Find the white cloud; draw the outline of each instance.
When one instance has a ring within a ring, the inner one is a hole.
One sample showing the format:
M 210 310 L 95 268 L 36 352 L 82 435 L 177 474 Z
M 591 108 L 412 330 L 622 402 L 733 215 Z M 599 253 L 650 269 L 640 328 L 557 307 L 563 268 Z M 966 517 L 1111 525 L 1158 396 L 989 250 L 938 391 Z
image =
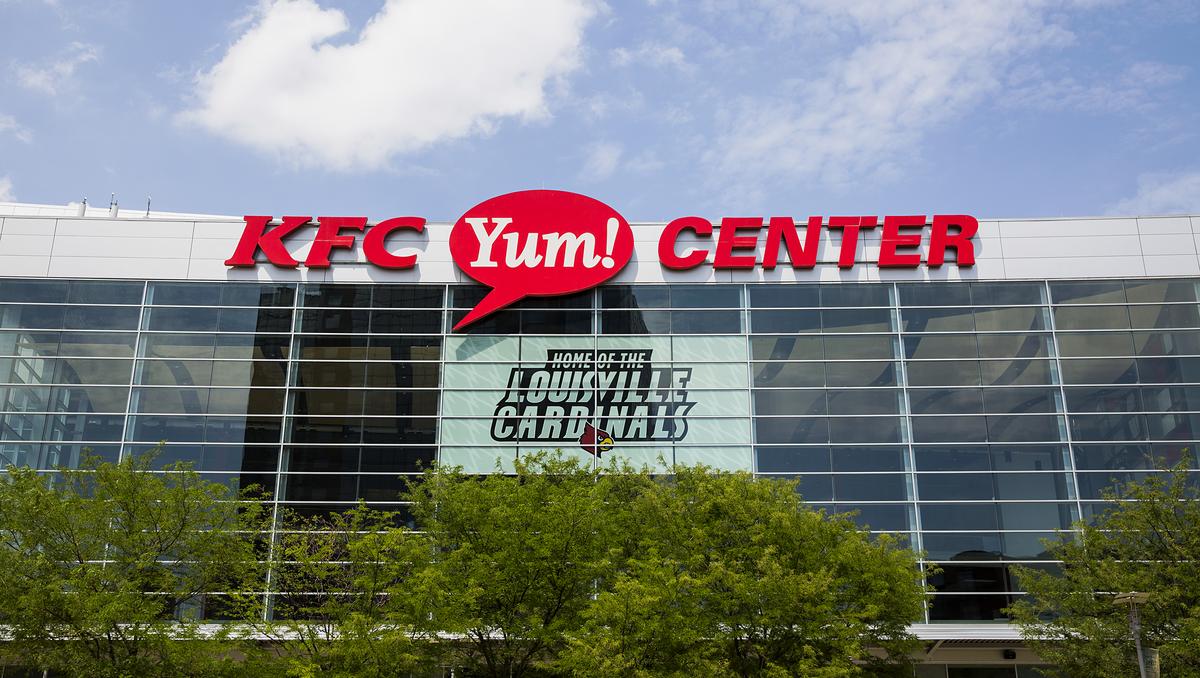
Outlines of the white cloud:
M 0 202 L 16 202 L 16 197 L 13 191 L 13 184 L 11 179 L 8 175 L 0 177 Z
M 598 182 L 607 179 L 613 175 L 618 168 L 623 152 L 623 147 L 619 144 L 608 142 L 596 142 L 587 147 L 585 161 L 580 173 L 580 180 L 591 182 Z
M 1144 61 L 1132 64 L 1114 77 L 1098 78 L 1089 81 L 1070 76 L 1055 79 L 1049 78 L 1038 68 L 1015 74 L 1011 87 L 1001 103 L 1009 108 L 1032 108 L 1044 110 L 1075 110 L 1085 112 L 1121 112 L 1153 109 L 1157 102 L 1155 91 L 1175 84 L 1187 78 L 1188 71 L 1186 67 L 1158 62 Z
M 19 141 L 26 143 L 31 143 L 33 138 L 31 131 L 26 128 L 17 121 L 13 116 L 5 114 L 0 114 L 0 135 L 10 134 Z
M 56 95 L 64 89 L 74 77 L 76 70 L 86 63 L 98 61 L 100 57 L 99 47 L 79 41 L 71 44 L 62 56 L 41 65 L 25 64 L 16 64 L 15 69 L 17 80 L 23 87 L 52 96 Z
M 780 63 L 780 95 L 744 99 L 724 110 L 719 136 L 705 161 L 725 183 L 732 180 L 734 190 L 756 192 L 768 181 L 815 179 L 830 184 L 873 175 L 881 168 L 895 168 L 927 131 L 977 105 L 998 89 L 1006 69 L 1020 56 L 1043 46 L 1068 43 L 1073 37 L 1050 21 L 1049 0 L 899 0 L 882 4 L 872 0 L 849 0 L 839 3 L 803 0 L 806 28 L 823 25 L 843 38 L 830 43 L 844 55 L 818 70 L 805 63 Z M 767 7 L 779 4 L 764 0 Z
M 677 47 L 646 42 L 633 49 L 623 48 L 614 49 L 611 54 L 612 64 L 619 66 L 639 65 L 643 64 L 658 67 L 671 67 L 687 71 L 690 67 L 682 50 Z
M 1112 215 L 1135 216 L 1164 215 L 1171 214 L 1200 214 L 1200 171 L 1175 174 L 1146 174 L 1138 177 L 1138 189 L 1135 195 L 1113 204 L 1108 211 Z
M 584 28 L 597 11 L 593 0 L 523 0 L 519 2 L 448 2 L 444 0 L 389 0 L 358 34 L 347 38 L 350 25 L 341 10 L 321 8 L 314 0 L 275 0 L 261 4 L 252 22 L 214 68 L 197 76 L 197 106 L 180 114 L 179 120 L 199 126 L 214 134 L 303 165 L 319 165 L 341 170 L 380 168 L 396 155 L 417 151 L 446 140 L 492 132 L 501 118 L 538 119 L 548 116 L 545 88 L 578 67 Z

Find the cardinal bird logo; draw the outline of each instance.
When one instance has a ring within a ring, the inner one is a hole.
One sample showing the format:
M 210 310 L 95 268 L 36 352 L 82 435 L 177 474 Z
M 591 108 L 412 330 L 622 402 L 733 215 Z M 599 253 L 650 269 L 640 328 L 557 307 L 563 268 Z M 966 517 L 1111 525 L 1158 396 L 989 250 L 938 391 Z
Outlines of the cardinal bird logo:
M 614 442 L 610 434 L 593 426 L 589 423 L 585 423 L 585 428 L 583 433 L 579 440 L 579 443 L 582 449 L 598 458 L 602 458 L 602 453 L 610 451 L 614 447 Z

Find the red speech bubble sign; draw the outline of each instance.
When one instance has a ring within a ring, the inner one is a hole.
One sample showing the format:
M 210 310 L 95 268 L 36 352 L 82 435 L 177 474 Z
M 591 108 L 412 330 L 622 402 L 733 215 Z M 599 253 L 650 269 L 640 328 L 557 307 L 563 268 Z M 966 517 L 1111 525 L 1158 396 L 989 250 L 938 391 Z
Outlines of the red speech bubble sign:
M 493 289 L 452 329 L 458 330 L 527 296 L 559 296 L 592 288 L 614 277 L 631 259 L 633 251 L 633 233 L 627 221 L 613 208 L 595 199 L 575 193 L 551 190 L 531 190 L 511 193 L 491 198 L 468 210 L 455 224 L 450 234 L 449 245 L 453 260 L 469 277 Z

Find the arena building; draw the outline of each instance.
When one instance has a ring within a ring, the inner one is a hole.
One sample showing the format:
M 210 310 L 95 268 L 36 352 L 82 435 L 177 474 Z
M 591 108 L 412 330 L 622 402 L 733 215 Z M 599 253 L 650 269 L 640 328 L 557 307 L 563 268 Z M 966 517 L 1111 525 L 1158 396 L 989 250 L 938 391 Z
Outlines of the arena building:
M 277 503 L 313 513 L 347 508 L 359 499 L 394 509 L 402 477 L 436 461 L 480 472 L 502 468 L 523 451 L 557 448 L 586 457 L 621 457 L 638 464 L 700 463 L 767 476 L 799 477 L 804 498 L 831 511 L 853 511 L 869 530 L 904 533 L 940 568 L 927 617 L 912 627 L 929 644 L 924 676 L 1024 676 L 1035 661 L 1001 611 L 1021 592 L 1008 564 L 1047 562 L 1040 540 L 1099 510 L 1102 489 L 1164 464 L 1195 463 L 1200 424 L 1200 216 L 999 220 L 952 216 L 679 219 L 666 223 L 632 223 L 575 195 L 542 225 L 499 197 L 473 208 L 455 225 L 417 219 L 225 217 L 15 204 L 0 204 L 0 395 L 3 462 L 45 468 L 76 464 L 85 447 L 111 459 L 167 441 L 165 461 L 186 460 L 216 480 L 270 488 Z

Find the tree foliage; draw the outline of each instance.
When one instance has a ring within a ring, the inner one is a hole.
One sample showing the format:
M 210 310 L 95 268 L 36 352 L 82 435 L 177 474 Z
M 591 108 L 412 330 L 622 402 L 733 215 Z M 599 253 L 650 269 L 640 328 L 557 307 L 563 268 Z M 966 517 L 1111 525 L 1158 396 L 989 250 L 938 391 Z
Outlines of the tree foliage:
M 1200 491 L 1183 467 L 1166 474 L 1155 474 L 1105 494 L 1111 505 L 1092 522 L 1078 522 L 1073 533 L 1063 533 L 1057 540 L 1047 541 L 1050 557 L 1063 561 L 1060 569 L 1044 570 L 1027 567 L 1015 568 L 1020 582 L 1029 595 L 1009 609 L 1027 641 L 1043 658 L 1057 665 L 1053 672 L 1063 676 L 1137 676 L 1135 648 L 1131 635 L 1128 605 L 1114 604 L 1114 594 L 1136 592 L 1149 593 L 1149 601 L 1139 606 L 1143 643 L 1159 650 L 1163 675 L 1200 675 Z
M 226 591 L 230 582 L 245 582 L 253 570 L 253 540 L 247 536 L 257 527 L 258 502 L 239 504 L 226 486 L 206 481 L 186 466 L 174 465 L 157 472 L 152 467 L 153 454 L 128 457 L 116 464 L 90 461 L 81 470 L 61 469 L 52 475 L 25 468 L 8 467 L 7 481 L 0 481 L 0 569 L 6 580 L 0 588 L 0 614 L 12 640 L 6 647 L 18 653 L 23 663 L 78 676 L 214 676 L 231 667 L 222 637 L 202 632 L 199 618 L 205 592 Z

